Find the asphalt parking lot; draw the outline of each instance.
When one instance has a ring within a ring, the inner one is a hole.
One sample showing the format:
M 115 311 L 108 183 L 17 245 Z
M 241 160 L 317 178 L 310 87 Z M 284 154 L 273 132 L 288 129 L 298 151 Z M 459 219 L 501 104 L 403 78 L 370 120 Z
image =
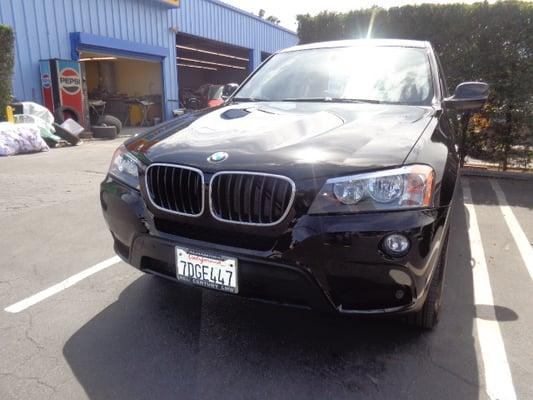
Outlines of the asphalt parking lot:
M 311 399 L 533 399 L 533 250 L 533 181 L 464 178 L 453 211 L 443 315 L 437 330 L 422 334 L 391 320 L 351 320 L 325 317 L 308 312 L 272 306 L 178 286 L 141 273 L 114 258 L 111 239 L 101 215 L 97 189 L 119 140 L 98 142 L 31 155 L 0 159 L 0 215 L 2 222 L 0 238 L 0 399 Z

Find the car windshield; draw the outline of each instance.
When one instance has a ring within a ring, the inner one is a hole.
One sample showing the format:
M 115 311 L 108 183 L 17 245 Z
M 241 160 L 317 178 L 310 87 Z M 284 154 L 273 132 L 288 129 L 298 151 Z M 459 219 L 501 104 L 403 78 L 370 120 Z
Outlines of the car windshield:
M 235 96 L 235 100 L 244 99 L 255 101 L 359 101 L 422 105 L 431 103 L 433 92 L 428 56 L 425 49 L 401 47 L 380 47 L 356 46 L 354 47 L 323 48 L 285 52 L 274 56 L 243 86 Z

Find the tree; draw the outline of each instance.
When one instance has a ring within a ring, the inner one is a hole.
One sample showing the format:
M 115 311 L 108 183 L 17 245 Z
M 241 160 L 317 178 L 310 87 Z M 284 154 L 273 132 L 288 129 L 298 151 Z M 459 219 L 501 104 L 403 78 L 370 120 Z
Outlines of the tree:
M 279 24 L 281 22 L 280 19 L 275 16 L 271 15 L 267 17 L 266 20 L 270 22 L 275 24 Z
M 14 63 L 14 52 L 13 48 L 14 44 L 14 33 L 10 26 L 0 25 L 0 121 L 7 119 L 5 113 L 7 105 L 11 102 L 12 88 L 12 78 Z

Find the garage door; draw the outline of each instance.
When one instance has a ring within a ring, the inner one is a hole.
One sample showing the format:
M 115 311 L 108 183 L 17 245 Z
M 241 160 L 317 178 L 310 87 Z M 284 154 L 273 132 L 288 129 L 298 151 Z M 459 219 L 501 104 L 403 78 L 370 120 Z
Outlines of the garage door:
M 177 56 L 176 63 L 178 70 L 178 81 L 181 105 L 187 108 L 204 108 L 211 105 L 210 101 L 220 96 L 222 92 L 222 86 L 231 83 L 240 84 L 246 77 L 251 69 L 250 49 L 230 45 L 183 34 L 178 34 L 176 40 L 176 50 Z M 194 98 L 194 105 L 190 100 Z
M 89 102 L 92 106 L 90 110 L 91 122 L 94 126 L 103 114 L 111 115 L 119 119 L 126 126 L 152 125 L 162 120 L 163 98 L 162 62 L 117 55 L 82 51 L 79 60 L 85 75 L 86 83 L 86 92 Z

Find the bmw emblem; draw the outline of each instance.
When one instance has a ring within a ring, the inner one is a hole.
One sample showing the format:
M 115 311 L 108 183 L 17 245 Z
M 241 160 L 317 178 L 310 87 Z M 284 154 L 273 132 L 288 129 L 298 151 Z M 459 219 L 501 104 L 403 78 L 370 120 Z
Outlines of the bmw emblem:
M 228 157 L 229 156 L 228 153 L 224 152 L 217 152 L 212 154 L 207 158 L 207 160 L 208 162 L 213 163 L 219 163 L 226 160 Z

